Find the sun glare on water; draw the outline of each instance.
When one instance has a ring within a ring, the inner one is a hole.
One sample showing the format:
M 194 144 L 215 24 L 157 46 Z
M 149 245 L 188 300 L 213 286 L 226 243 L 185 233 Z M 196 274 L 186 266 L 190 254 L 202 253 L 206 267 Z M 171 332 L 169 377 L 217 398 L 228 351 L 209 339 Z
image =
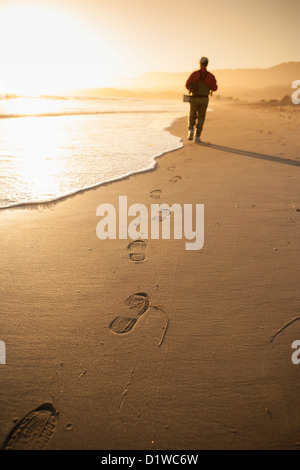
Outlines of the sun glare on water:
M 111 86 L 120 68 L 120 62 L 114 52 L 113 44 L 105 38 L 105 33 L 92 28 L 82 20 L 73 14 L 72 9 L 66 10 L 51 6 L 45 2 L 11 0 L 0 2 L 0 33 L 1 55 L 0 80 L 0 115 L 21 116 L 12 120 L 1 119 L 1 129 L 0 150 L 3 159 L 6 175 L 17 187 L 23 201 L 32 200 L 49 199 L 61 194 L 59 175 L 65 175 L 64 180 L 68 184 L 68 166 L 67 159 L 70 152 L 66 139 L 64 123 L 65 119 L 58 120 L 50 117 L 27 117 L 41 114 L 45 115 L 59 113 L 66 107 L 63 102 L 56 100 L 35 99 L 26 97 L 14 99 L 3 100 L 5 93 L 15 93 L 20 95 L 35 96 L 42 94 L 62 94 L 66 91 L 91 87 Z M 69 129 L 69 139 L 76 138 Z M 6 155 L 11 157 L 5 168 Z
M 14 155 L 12 162 L 13 166 L 13 175 L 15 175 L 15 185 L 19 187 L 19 191 L 24 192 L 24 199 L 28 198 L 29 200 L 36 199 L 50 198 L 54 195 L 60 193 L 59 181 L 58 174 L 65 170 L 60 166 L 63 164 L 60 158 L 63 140 L 63 134 L 51 118 L 43 118 L 33 117 L 31 118 L 17 118 L 12 133 L 6 135 L 8 143 L 8 153 Z M 10 122 L 5 123 L 10 125 Z
M 85 88 L 91 86 L 111 86 L 120 70 L 120 60 L 114 51 L 113 44 L 106 38 L 101 36 L 101 31 L 95 30 L 68 11 L 62 10 L 42 3 L 9 1 L 0 6 L 0 27 L 1 61 L 0 81 L 5 85 L 7 91 L 35 95 L 41 93 L 58 93 L 64 90 L 78 88 Z

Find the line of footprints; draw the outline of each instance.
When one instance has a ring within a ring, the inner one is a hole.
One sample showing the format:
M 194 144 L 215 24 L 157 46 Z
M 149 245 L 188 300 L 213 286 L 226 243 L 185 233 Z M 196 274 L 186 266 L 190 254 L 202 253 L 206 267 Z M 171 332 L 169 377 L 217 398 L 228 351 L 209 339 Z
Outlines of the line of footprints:
M 4 450 L 44 450 L 55 432 L 58 421 L 58 413 L 51 403 L 44 403 L 24 416 L 13 428 L 7 437 L 2 448 Z M 148 293 L 140 292 L 130 296 L 125 302 L 128 307 L 130 313 L 125 316 L 118 316 L 111 322 L 110 327 L 111 331 L 116 334 L 123 334 L 128 333 L 136 326 L 140 319 L 151 307 L 158 311 L 162 309 L 150 305 Z M 132 242 L 128 245 L 129 257 L 131 261 L 139 263 L 146 260 L 146 256 L 145 252 L 147 245 L 145 240 L 139 239 Z M 155 199 L 160 199 L 162 196 L 162 191 L 158 189 L 150 192 L 150 196 Z M 176 183 L 182 179 L 180 176 L 175 176 L 168 181 Z M 164 330 L 159 346 L 162 344 L 168 324 L 168 318 Z M 159 213 L 159 220 L 162 220 L 168 215 Z M 170 167 L 169 170 L 174 170 L 176 167 Z
M 145 240 L 141 239 L 138 239 L 133 241 L 129 244 L 127 248 L 129 251 L 129 257 L 131 261 L 138 263 L 142 262 L 146 260 L 146 256 L 145 252 L 147 245 Z M 153 190 L 149 193 L 152 198 L 156 199 L 160 199 L 162 196 L 162 192 L 159 188 L 155 190 Z M 159 212 L 158 219 L 160 222 L 170 215 L 168 210 L 163 210 Z M 176 183 L 183 178 L 180 176 L 175 176 L 168 181 Z M 170 167 L 170 169 L 175 169 L 175 167 Z
M 13 428 L 7 437 L 2 448 L 4 450 L 42 450 L 46 448 L 56 429 L 58 421 L 59 414 L 51 403 L 44 403 L 24 416 Z M 169 323 L 168 315 L 159 307 L 151 305 L 148 294 L 144 292 L 139 292 L 132 295 L 125 301 L 130 313 L 124 316 L 118 316 L 110 323 L 110 330 L 117 335 L 131 332 L 133 328 L 137 325 L 141 317 L 151 308 L 159 312 L 165 316 L 166 320 L 161 339 L 157 346 L 162 346 Z M 129 255 L 130 260 L 137 262 L 145 261 L 146 241 L 139 239 L 132 242 L 128 245 Z M 287 327 L 297 320 L 300 320 L 299 316 L 285 325 L 272 336 L 271 342 Z M 150 192 L 150 196 L 156 199 L 160 199 L 162 195 L 162 190 L 155 190 Z M 168 181 L 175 183 L 182 178 L 177 176 Z M 71 425 L 66 425 L 66 429 L 71 429 Z M 174 170 L 176 167 L 170 167 L 169 170 Z M 164 214 L 162 215 L 159 220 L 163 220 Z

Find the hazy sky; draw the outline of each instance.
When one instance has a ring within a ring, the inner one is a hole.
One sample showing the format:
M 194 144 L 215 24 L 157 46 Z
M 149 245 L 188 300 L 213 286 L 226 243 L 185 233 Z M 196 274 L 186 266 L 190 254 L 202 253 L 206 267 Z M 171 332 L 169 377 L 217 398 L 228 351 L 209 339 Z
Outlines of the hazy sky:
M 100 37 L 113 41 L 116 48 L 126 59 L 135 73 L 144 70 L 184 71 L 192 67 L 191 63 L 197 62 L 199 55 L 210 55 L 214 68 L 262 67 L 274 65 L 281 62 L 300 59 L 300 34 L 299 30 L 300 0 L 123 0 L 58 0 L 58 4 L 84 12 L 85 21 L 91 21 L 99 30 Z
M 187 71 L 196 68 L 201 54 L 210 57 L 210 68 L 268 67 L 283 62 L 300 60 L 299 33 L 300 0 L 89 0 L 0 0 L 0 46 L 2 74 L 5 80 L 17 86 L 21 74 L 25 83 L 45 82 L 55 84 L 73 81 L 74 86 L 113 86 L 116 76 L 133 76 L 149 71 Z

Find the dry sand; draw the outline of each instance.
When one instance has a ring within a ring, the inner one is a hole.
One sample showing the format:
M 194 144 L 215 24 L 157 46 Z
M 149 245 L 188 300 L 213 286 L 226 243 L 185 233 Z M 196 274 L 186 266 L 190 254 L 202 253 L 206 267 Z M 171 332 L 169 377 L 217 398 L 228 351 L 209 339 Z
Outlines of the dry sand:
M 186 118 L 177 121 L 170 130 L 183 139 L 184 147 L 159 158 L 155 170 L 93 189 L 51 205 L 0 211 L 1 282 L 0 339 L 6 342 L 8 364 L 0 366 L 0 446 L 18 421 L 44 403 L 51 403 L 57 412 L 56 417 L 49 407 L 31 414 L 14 436 L 12 446 L 57 449 L 224 449 L 297 448 L 300 444 L 300 367 L 291 362 L 291 343 L 300 338 L 300 320 L 293 323 L 272 339 L 276 332 L 299 315 L 300 217 L 300 193 L 299 111 L 296 106 L 281 111 L 262 107 L 255 109 L 231 103 L 215 103 L 213 113 L 209 113 L 203 134 L 203 139 L 223 148 L 199 146 L 186 140 Z M 99 240 L 96 236 L 96 207 L 103 202 L 117 205 L 119 195 L 128 195 L 128 203 L 195 203 L 205 204 L 205 244 L 201 251 L 185 251 L 184 240 L 149 240 L 135 250 L 146 255 L 144 263 L 130 260 L 129 240 Z M 116 317 L 128 317 L 144 313 L 128 334 L 115 334 L 109 327 Z M 150 196 L 151 190 L 161 190 L 161 197 L 158 201 Z M 133 298 L 136 293 L 146 293 L 149 297 Z M 33 431 L 37 419 L 41 430 Z

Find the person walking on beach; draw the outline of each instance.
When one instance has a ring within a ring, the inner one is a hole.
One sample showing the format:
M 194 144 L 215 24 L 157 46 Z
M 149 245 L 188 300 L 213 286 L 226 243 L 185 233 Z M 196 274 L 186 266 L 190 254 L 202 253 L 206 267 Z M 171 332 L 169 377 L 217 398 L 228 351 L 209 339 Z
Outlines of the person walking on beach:
M 202 57 L 200 60 L 200 70 L 195 71 L 191 74 L 186 83 L 186 87 L 192 95 L 190 98 L 190 102 L 189 127 L 188 140 L 193 140 L 194 136 L 194 128 L 196 125 L 196 134 L 195 143 L 201 143 L 200 137 L 205 119 L 209 98 L 209 94 L 212 94 L 213 91 L 217 91 L 218 88 L 215 76 L 211 73 L 207 71 L 208 62 L 208 58 Z

